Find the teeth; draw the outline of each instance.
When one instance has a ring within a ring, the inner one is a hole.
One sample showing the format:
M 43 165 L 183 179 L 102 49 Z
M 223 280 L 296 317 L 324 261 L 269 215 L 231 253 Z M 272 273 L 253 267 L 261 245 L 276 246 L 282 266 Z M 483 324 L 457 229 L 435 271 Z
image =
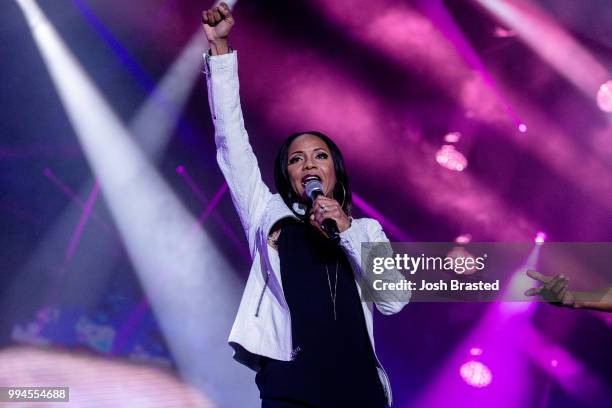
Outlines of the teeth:
M 304 178 L 302 182 L 304 184 L 312 180 L 316 180 L 321 181 L 321 179 L 317 176 L 308 176 Z

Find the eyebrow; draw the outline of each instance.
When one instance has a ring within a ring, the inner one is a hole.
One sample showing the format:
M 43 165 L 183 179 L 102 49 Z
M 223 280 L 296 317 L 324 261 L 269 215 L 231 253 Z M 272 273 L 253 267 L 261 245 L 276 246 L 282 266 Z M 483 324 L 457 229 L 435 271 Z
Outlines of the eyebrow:
M 327 153 L 329 152 L 324 148 L 322 147 L 318 147 L 312 150 L 314 151 L 321 150 Z M 304 153 L 304 152 L 300 150 L 301 151 L 295 151 L 289 154 L 289 156 L 291 156 L 298 153 Z

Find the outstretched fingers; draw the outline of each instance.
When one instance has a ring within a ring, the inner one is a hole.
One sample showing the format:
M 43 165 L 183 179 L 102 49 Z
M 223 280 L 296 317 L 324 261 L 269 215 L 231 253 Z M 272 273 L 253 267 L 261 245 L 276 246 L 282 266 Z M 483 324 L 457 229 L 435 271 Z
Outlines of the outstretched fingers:
M 537 287 L 539 288 L 531 288 L 527 290 L 524 294 L 526 295 L 524 296 L 535 296 L 541 293 L 542 287 Z
M 542 274 L 534 270 L 527 270 L 527 272 L 526 272 L 528 276 L 543 283 L 547 283 L 553 279 L 553 278 Z

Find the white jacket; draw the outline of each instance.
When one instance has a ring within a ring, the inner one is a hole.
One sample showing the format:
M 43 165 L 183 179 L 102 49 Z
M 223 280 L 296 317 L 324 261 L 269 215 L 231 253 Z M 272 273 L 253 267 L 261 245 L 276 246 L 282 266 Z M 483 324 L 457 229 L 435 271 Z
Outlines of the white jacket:
M 281 280 L 279 257 L 277 251 L 268 244 L 268 235 L 276 222 L 287 217 L 297 218 L 284 202 L 279 194 L 272 194 L 262 179 L 256 158 L 252 150 L 244 125 L 239 96 L 239 83 L 237 69 L 237 51 L 218 56 L 205 55 L 205 69 L 208 88 L 209 103 L 214 123 L 218 163 L 227 181 L 233 202 L 246 233 L 253 262 L 235 320 L 228 339 L 229 344 L 234 350 L 234 359 L 256 371 L 259 369 L 259 357 L 264 356 L 274 359 L 288 361 L 292 359 L 292 336 L 290 312 L 284 296 Z M 353 219 L 351 227 L 340 234 L 340 243 L 352 265 L 359 294 L 363 299 L 360 286 L 357 282 L 362 278 L 361 262 L 361 242 L 389 242 L 378 221 L 369 218 Z M 385 315 L 398 313 L 409 300 L 409 296 L 401 301 L 376 301 L 377 309 Z M 373 320 L 373 302 L 361 301 L 369 337 L 374 351 Z M 389 379 L 376 356 L 378 373 L 386 394 L 388 405 L 393 404 Z

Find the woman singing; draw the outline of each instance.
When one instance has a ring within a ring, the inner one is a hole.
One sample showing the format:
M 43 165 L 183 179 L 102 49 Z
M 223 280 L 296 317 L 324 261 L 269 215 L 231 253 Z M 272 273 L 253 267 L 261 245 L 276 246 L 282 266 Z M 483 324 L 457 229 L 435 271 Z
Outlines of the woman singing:
M 234 351 L 234 358 L 257 372 L 256 379 L 263 407 L 385 407 L 393 404 L 389 380 L 375 353 L 373 330 L 373 303 L 385 315 L 399 312 L 409 300 L 410 291 L 381 296 L 372 302 L 364 299 L 363 284 L 372 278 L 361 269 L 361 242 L 388 242 L 380 224 L 371 218 L 356 219 L 350 218 L 351 192 L 342 155 L 335 143 L 322 133 L 311 131 L 292 134 L 280 147 L 275 164 L 275 184 L 279 194 L 272 194 L 263 181 L 245 129 L 240 105 L 237 69 L 237 53 L 228 47 L 228 35 L 235 22 L 227 5 L 223 3 L 202 13 L 203 27 L 211 48 L 205 56 L 209 103 L 214 123 L 218 162 L 230 189 L 232 199 L 246 233 L 253 262 L 236 318 L 228 340 Z M 321 195 L 309 195 L 306 190 L 315 182 L 321 187 Z M 338 237 L 332 240 L 335 226 Z

